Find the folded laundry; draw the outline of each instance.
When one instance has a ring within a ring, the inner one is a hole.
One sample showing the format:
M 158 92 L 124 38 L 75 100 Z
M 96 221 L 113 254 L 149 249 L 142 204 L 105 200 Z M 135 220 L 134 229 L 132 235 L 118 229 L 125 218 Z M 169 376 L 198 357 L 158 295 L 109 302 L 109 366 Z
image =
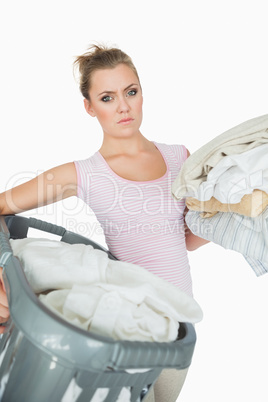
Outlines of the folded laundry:
M 268 193 L 268 143 L 266 143 L 243 153 L 226 156 L 213 168 L 209 172 L 206 180 L 201 183 L 196 192 L 195 198 L 204 201 L 208 200 L 213 196 L 222 203 L 239 203 L 243 195 L 252 193 L 254 189 L 262 190 Z
M 172 185 L 172 192 L 175 198 L 180 199 L 187 196 L 196 197 L 196 193 L 199 187 L 207 178 L 208 173 L 225 157 L 229 155 L 240 154 L 255 148 L 261 145 L 268 143 L 268 115 L 257 117 L 242 123 L 218 136 L 213 139 L 193 153 L 184 163 L 178 175 Z M 207 195 L 206 201 L 215 194 Z M 223 199 L 219 201 L 225 202 Z
M 180 322 L 189 322 L 194 323 L 202 320 L 202 311 L 195 300 L 173 285 L 156 276 L 139 266 L 124 262 L 111 260 L 104 251 L 94 249 L 92 246 L 80 244 L 69 244 L 47 239 L 37 239 L 27 238 L 10 241 L 14 253 L 20 260 L 29 283 L 36 293 L 53 290 L 45 295 L 40 295 L 40 300 L 55 312 L 70 322 L 84 329 L 117 339 L 157 341 L 161 342 L 172 341 L 176 339 Z
M 202 218 L 199 212 L 189 210 L 186 216 L 186 222 L 191 231 L 198 236 L 218 244 L 227 249 L 235 250 L 243 255 L 257 276 L 263 275 L 268 272 L 268 207 L 258 217 L 254 218 L 247 217 L 239 214 L 227 212 L 219 212 L 214 216 L 210 218 Z
M 214 216 L 218 212 L 234 212 L 243 215 L 251 217 L 255 217 L 259 215 L 268 205 L 268 194 L 260 190 L 253 190 L 252 194 L 248 194 L 244 195 L 239 203 L 232 204 L 222 203 L 214 197 L 207 201 L 200 201 L 197 199 L 189 196 L 186 200 L 186 205 L 189 210 L 199 211 L 203 213 L 201 213 L 201 217 L 206 218 Z

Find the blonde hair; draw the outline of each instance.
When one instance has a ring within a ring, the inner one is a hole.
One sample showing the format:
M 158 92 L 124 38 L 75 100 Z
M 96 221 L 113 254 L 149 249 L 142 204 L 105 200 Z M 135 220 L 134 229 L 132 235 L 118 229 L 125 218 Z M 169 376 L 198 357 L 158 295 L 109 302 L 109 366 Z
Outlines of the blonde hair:
M 131 58 L 128 55 L 118 48 L 112 47 L 110 48 L 103 45 L 91 45 L 87 52 L 77 57 L 74 62 L 74 67 L 78 67 L 80 75 L 80 90 L 82 94 L 85 98 L 89 100 L 89 91 L 91 87 L 92 75 L 96 70 L 105 69 L 111 69 L 115 68 L 118 64 L 124 64 L 128 66 L 135 74 L 139 81 L 139 76 Z

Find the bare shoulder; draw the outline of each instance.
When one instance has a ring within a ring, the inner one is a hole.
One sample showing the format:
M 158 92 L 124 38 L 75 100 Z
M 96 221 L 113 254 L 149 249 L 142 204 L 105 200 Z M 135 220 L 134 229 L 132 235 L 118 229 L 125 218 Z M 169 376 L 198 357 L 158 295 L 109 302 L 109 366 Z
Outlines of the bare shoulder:
M 53 180 L 56 179 L 62 179 L 60 180 L 63 184 L 66 181 L 75 184 L 77 180 L 77 176 L 75 164 L 74 162 L 69 162 L 52 168 L 48 170 L 44 173 L 47 177 L 47 179 Z

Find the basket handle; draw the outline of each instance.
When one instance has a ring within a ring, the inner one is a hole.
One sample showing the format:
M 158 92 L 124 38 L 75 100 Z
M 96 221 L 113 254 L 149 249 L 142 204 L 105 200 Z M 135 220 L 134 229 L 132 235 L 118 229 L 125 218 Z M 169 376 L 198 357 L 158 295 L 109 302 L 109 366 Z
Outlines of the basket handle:
M 66 230 L 64 227 L 60 226 L 47 222 L 34 218 L 30 217 L 29 220 L 29 227 L 36 229 L 63 237 L 64 233 L 65 235 Z
M 34 218 L 16 217 L 15 215 L 11 218 L 14 219 L 19 218 L 22 225 L 27 233 L 29 227 L 57 235 L 62 238 L 66 231 L 67 230 L 63 227 L 50 223 Z M 4 266 L 11 255 L 13 255 L 13 252 L 9 242 L 10 237 L 10 233 L 7 225 L 5 220 L 6 216 L 0 216 L 0 266 Z

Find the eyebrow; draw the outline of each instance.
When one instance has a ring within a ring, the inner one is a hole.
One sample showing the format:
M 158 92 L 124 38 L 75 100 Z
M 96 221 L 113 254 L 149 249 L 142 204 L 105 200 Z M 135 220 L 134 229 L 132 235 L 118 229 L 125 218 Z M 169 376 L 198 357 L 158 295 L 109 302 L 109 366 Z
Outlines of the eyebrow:
M 114 91 L 111 91 L 108 90 L 104 91 L 97 95 L 100 96 L 104 94 L 114 94 Z M 134 86 L 138 86 L 138 85 L 137 83 L 133 83 L 131 84 L 124 89 L 124 91 L 125 91 L 130 88 Z

